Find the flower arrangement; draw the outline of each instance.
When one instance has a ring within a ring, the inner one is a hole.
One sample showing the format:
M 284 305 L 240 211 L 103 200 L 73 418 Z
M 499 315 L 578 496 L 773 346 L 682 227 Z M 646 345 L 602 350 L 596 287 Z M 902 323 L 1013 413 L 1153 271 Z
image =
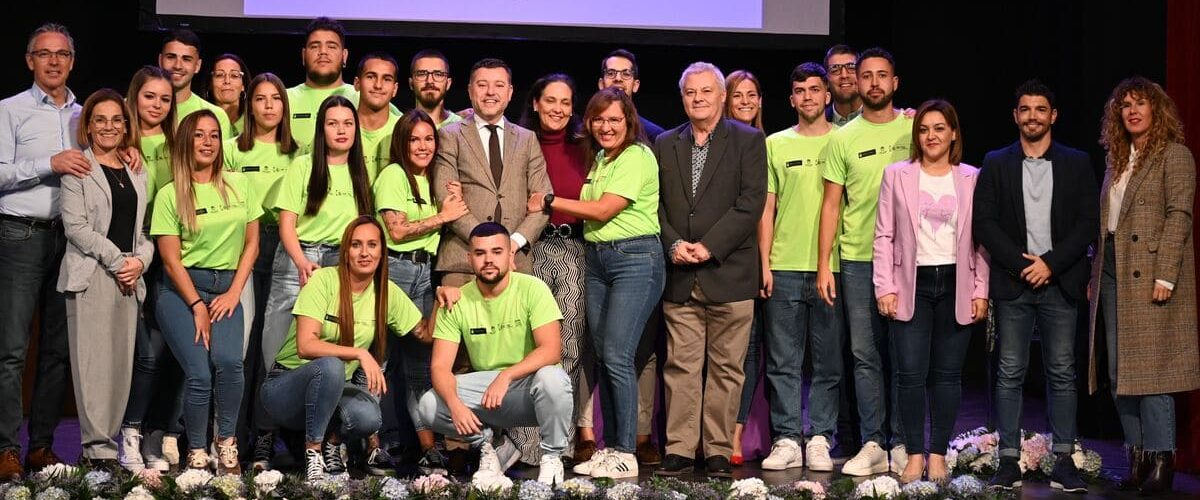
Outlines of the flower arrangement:
M 946 459 L 949 467 L 954 475 L 968 475 L 989 476 L 995 472 L 999 464 L 999 437 L 997 432 L 991 431 L 983 426 L 960 434 L 950 441 Z M 1055 456 L 1052 452 L 1053 440 L 1050 434 L 1021 431 L 1022 439 L 1018 464 L 1023 474 L 1034 479 L 1047 479 L 1054 468 Z M 1084 449 L 1078 441 L 1074 447 L 1072 458 L 1082 477 L 1088 481 L 1095 481 L 1099 475 L 1102 463 L 1100 455 L 1093 450 Z

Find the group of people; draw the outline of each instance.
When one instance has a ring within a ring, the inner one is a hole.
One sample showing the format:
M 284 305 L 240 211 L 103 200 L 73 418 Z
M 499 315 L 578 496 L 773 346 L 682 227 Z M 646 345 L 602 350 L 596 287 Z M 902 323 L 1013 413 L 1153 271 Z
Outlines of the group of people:
M 974 324 L 994 315 L 1000 353 L 994 405 L 1001 441 L 994 487 L 1019 488 L 1021 391 L 1034 327 L 1041 337 L 1056 462 L 1050 484 L 1067 492 L 1087 491 L 1070 456 L 1077 446 L 1074 341 L 1079 308 L 1090 303 L 1089 390 L 1109 384 L 1124 430 L 1131 472 L 1120 488 L 1170 491 L 1175 444 L 1173 393 L 1200 387 L 1191 232 L 1195 169 L 1174 104 L 1159 85 L 1138 76 L 1120 82 L 1105 105 L 1101 140 L 1108 164 L 1099 189 L 1089 155 L 1052 140 L 1056 96 L 1036 79 L 1016 88 L 1013 115 L 1019 140 L 986 156 L 980 170 L 963 162 L 963 134 L 954 105 L 938 98 L 904 110 L 892 102 L 899 83 L 894 57 L 879 47 L 857 52 L 842 44 L 792 70 L 788 93 L 797 124 L 768 136 L 762 129 L 762 86 L 753 74 L 695 61 L 677 82 L 687 123 L 666 131 L 639 114 L 633 99 L 640 86 L 636 56 L 620 49 L 602 59 L 598 88 L 584 103 L 572 77 L 557 72 L 536 80 L 516 124 L 504 117 L 514 93 L 511 68 L 500 59 L 480 59 L 466 75 L 471 108 L 456 114 L 443 105 L 453 80 L 446 56 L 423 49 L 411 59 L 408 82 L 416 103 L 403 113 L 394 106 L 402 67 L 386 52 L 362 56 L 351 84 L 342 79 L 349 55 L 342 24 L 320 17 L 309 24 L 302 53 L 307 79 L 290 89 L 269 71 L 252 75 L 238 55 L 222 54 L 212 66 L 208 101 L 191 91 L 202 64 L 200 39 L 186 30 L 164 39 L 157 64 L 136 71 L 126 93 L 97 90 L 80 105 L 67 85 L 76 50 L 66 27 L 46 23 L 30 35 L 26 59 L 35 84 L 0 103 L 0 351 L 0 387 L 11 401 L 0 409 L 0 474 L 5 480 L 59 461 L 50 448 L 70 372 L 80 418 L 84 461 L 128 469 L 213 468 L 220 474 L 270 466 L 279 433 L 303 433 L 292 445 L 310 480 L 345 471 L 351 457 L 371 473 L 387 473 L 397 436 L 415 431 L 423 470 L 445 469 L 445 446 L 479 449 L 478 474 L 501 474 L 519 460 L 540 466 L 539 481 L 562 482 L 567 457 L 575 474 L 614 478 L 637 477 L 640 464 L 667 476 L 702 470 L 723 477 L 742 461 L 740 438 L 762 364 L 774 443 L 761 468 L 833 471 L 832 445 L 857 450 L 840 471 L 849 476 L 898 473 L 902 482 L 947 480 L 946 452 L 960 403 L 961 374 Z M 39 349 L 24 467 L 19 455 L 21 372 L 34 313 L 40 318 Z M 649 441 L 656 375 L 655 337 L 664 336 L 665 456 Z M 801 401 L 806 350 L 813 366 L 808 403 Z M 592 418 L 596 390 L 603 419 L 602 448 Z M 858 423 L 839 434 L 839 419 Z

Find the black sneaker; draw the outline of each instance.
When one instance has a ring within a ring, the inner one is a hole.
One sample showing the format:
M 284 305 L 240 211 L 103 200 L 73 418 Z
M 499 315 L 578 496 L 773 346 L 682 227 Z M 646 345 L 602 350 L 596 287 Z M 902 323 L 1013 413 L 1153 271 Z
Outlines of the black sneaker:
M 444 476 L 448 476 L 448 466 L 446 457 L 436 447 L 429 450 L 418 460 L 417 465 L 423 475 L 428 475 L 439 474 Z
M 1022 476 L 1017 457 L 1000 457 L 999 466 L 995 473 L 990 480 L 990 486 L 994 488 L 1006 490 L 1011 490 L 1022 486 Z
M 674 454 L 668 454 L 654 472 L 654 475 L 663 476 L 677 476 L 693 472 L 695 463 L 693 459 Z M 728 462 L 726 466 L 728 469 Z
M 252 452 L 252 459 L 251 466 L 254 471 L 263 471 L 270 470 L 270 463 L 274 456 L 275 448 L 275 435 L 271 432 L 264 432 L 257 435 L 254 440 L 254 444 Z
M 1069 453 L 1056 453 L 1056 463 L 1050 477 L 1050 487 L 1056 489 L 1070 493 L 1088 493 L 1088 484 L 1083 481 L 1079 474 L 1074 462 Z
M 346 467 L 344 457 L 344 444 L 332 444 L 327 440 L 322 443 L 322 454 L 325 466 L 325 470 L 328 475 L 333 475 L 340 474 L 346 471 Z
M 364 464 L 364 468 L 369 475 L 376 476 L 390 476 L 395 475 L 395 469 L 391 456 L 384 447 L 379 447 L 372 450 Z
M 732 477 L 732 472 L 731 465 L 728 459 L 723 456 L 709 456 L 705 461 L 705 465 L 706 471 L 709 476 L 729 478 Z

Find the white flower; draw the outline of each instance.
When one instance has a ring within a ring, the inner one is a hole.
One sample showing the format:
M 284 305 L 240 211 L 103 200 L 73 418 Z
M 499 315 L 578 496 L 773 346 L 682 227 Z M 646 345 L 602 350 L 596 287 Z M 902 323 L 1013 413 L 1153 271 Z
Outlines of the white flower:
M 518 495 L 518 500 L 550 500 L 554 497 L 554 493 L 552 487 L 543 483 L 533 480 L 525 480 L 520 485 Z
M 253 480 L 256 489 L 260 495 L 265 496 L 273 492 L 283 478 L 283 474 L 275 470 L 264 471 L 256 475 Z
M 729 498 L 734 499 L 766 500 L 770 490 L 760 478 L 748 478 L 734 481 L 730 486 Z
M 84 479 L 90 488 L 95 488 L 100 485 L 108 482 L 112 480 L 112 474 L 107 471 L 101 470 L 93 470 L 84 475 Z
M 5 491 L 4 500 L 28 500 L 32 497 L 32 493 L 28 487 L 21 485 L 16 486 L 12 486 Z
M 615 485 L 607 490 L 605 494 L 607 500 L 635 500 L 638 496 L 642 488 L 635 483 L 623 482 Z
M 381 486 L 381 495 L 388 500 L 403 500 L 407 498 L 409 494 L 407 486 L 401 481 L 394 478 L 388 477 L 383 480 Z
M 585 496 L 593 494 L 596 490 L 596 486 L 589 480 L 582 478 L 573 478 L 565 481 L 559 485 L 559 489 L 570 495 Z
M 54 479 L 62 479 L 76 472 L 76 467 L 61 463 L 58 463 L 45 467 L 34 475 L 35 481 L 44 482 Z
M 236 497 L 240 495 L 243 485 L 240 476 L 232 475 L 224 475 L 215 478 L 211 481 L 211 485 L 227 497 Z
M 919 499 L 932 497 L 938 494 L 939 490 L 937 484 L 927 481 L 914 481 L 902 487 L 902 492 L 908 497 L 912 499 Z
M 506 494 L 513 486 L 513 480 L 502 474 L 477 474 L 472 477 L 471 484 L 472 487 L 484 493 L 491 493 Z
M 58 487 L 52 486 L 41 491 L 35 496 L 35 500 L 70 500 L 70 495 L 64 490 Z
M 953 479 L 949 484 L 948 489 L 953 496 L 960 497 L 969 497 L 977 495 L 985 491 L 986 487 L 984 483 L 973 475 L 962 475 Z
M 668 492 L 667 496 L 672 500 L 686 500 L 687 496 L 680 492 L 672 490 Z
M 124 500 L 154 500 L 153 494 L 143 486 L 139 485 L 134 487 L 124 498 Z
M 826 492 L 823 484 L 813 481 L 805 481 L 798 481 L 793 484 L 793 489 L 800 491 L 807 491 L 811 493 L 812 497 L 816 500 L 821 500 L 825 498 Z
M 427 495 L 445 487 L 449 485 L 450 481 L 442 475 L 436 474 L 419 477 L 411 483 L 412 489 L 420 493 Z
M 205 486 L 213 479 L 213 475 L 207 471 L 202 469 L 189 469 L 175 478 L 175 482 L 182 493 L 187 493 L 197 488 Z
M 900 485 L 895 479 L 888 476 L 881 476 L 871 480 L 865 481 L 857 486 L 853 494 L 853 498 L 890 498 L 894 497 L 900 493 Z

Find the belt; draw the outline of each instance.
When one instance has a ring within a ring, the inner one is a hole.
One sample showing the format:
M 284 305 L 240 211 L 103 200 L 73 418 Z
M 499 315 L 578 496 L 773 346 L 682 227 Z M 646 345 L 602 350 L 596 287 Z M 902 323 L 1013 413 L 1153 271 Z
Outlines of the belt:
M 434 254 L 432 254 L 427 251 L 421 249 L 410 251 L 397 251 L 390 249 L 388 251 L 388 255 L 401 260 L 405 260 L 420 264 L 424 264 L 431 263 L 434 258 Z
M 548 238 L 562 238 L 583 239 L 583 223 L 575 223 L 573 224 L 563 224 L 559 225 L 553 224 L 548 224 L 543 231 L 543 237 Z
M 28 217 L 4 214 L 0 214 L 0 220 L 14 222 L 32 227 L 44 229 L 53 229 L 61 226 L 62 225 L 60 217 L 48 220 Z

